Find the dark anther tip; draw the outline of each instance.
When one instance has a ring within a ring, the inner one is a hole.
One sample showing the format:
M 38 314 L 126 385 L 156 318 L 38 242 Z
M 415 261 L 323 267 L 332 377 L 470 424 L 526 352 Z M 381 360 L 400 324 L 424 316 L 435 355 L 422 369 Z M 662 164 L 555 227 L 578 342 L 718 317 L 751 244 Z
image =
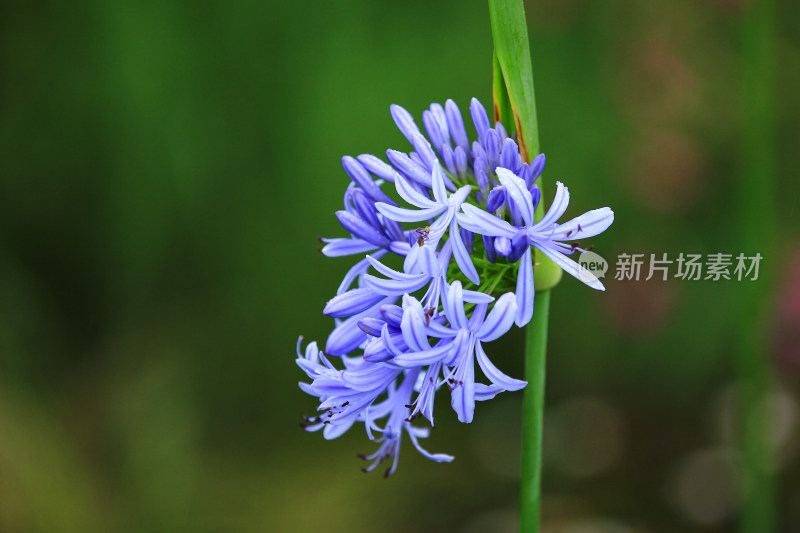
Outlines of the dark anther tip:
M 365 454 L 361 453 L 357 453 L 356 455 L 358 458 L 366 461 L 367 460 L 367 456 Z

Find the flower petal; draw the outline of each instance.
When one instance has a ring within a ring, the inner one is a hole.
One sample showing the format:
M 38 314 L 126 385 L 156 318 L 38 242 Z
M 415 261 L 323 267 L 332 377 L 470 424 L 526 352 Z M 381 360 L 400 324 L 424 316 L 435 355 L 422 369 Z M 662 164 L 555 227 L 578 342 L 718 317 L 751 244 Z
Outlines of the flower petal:
M 476 337 L 485 342 L 489 342 L 498 338 L 507 332 L 513 324 L 517 311 L 517 305 L 514 293 L 507 293 L 499 298 L 483 323 L 476 333 Z
M 412 139 L 412 143 L 416 152 L 422 161 L 426 169 L 430 171 L 434 169 L 434 164 L 439 162 L 432 149 L 430 144 L 424 136 L 420 134 L 415 134 Z
M 335 213 L 338 220 L 345 229 L 355 236 L 363 239 L 381 248 L 388 248 L 392 242 L 382 233 L 355 214 L 347 211 L 340 210 Z M 384 205 L 389 208 L 393 207 L 386 204 L 375 204 L 378 205 Z
M 396 189 L 398 193 L 404 200 L 410 204 L 420 208 L 432 208 L 437 206 L 437 203 L 418 192 L 402 177 L 398 177 L 395 183 Z
M 445 104 L 445 113 L 450 134 L 455 144 L 463 149 L 465 153 L 469 153 L 469 143 L 460 110 L 453 100 L 448 99 Z
M 470 112 L 478 135 L 478 139 L 481 144 L 484 144 L 487 132 L 491 127 L 487 113 L 484 107 L 476 98 L 472 98 L 470 105 Z
M 509 391 L 515 391 L 524 388 L 528 382 L 509 377 L 497 368 L 490 360 L 483 349 L 481 343 L 477 341 L 476 346 L 476 354 L 477 360 L 484 374 L 494 385 L 498 385 Z
M 393 167 L 372 154 L 362 154 L 357 157 L 358 161 L 363 165 L 365 169 L 376 176 L 389 182 L 394 183 L 398 173 Z
M 379 202 L 375 204 L 380 213 L 389 218 L 398 222 L 420 222 L 434 217 L 440 214 L 446 210 L 448 206 L 442 206 L 417 210 L 406 209 Z
M 512 201 L 516 204 L 518 210 L 526 226 L 532 225 L 534 220 L 534 214 L 531 194 L 522 179 L 518 177 L 511 171 L 499 166 L 496 170 L 499 181 L 505 188 Z
M 520 259 L 519 268 L 516 286 L 516 292 L 517 314 L 515 322 L 517 326 L 522 327 L 528 323 L 532 319 L 534 304 L 534 278 L 532 262 L 532 252 L 529 247 Z
M 429 365 L 441 360 L 446 359 L 449 355 L 454 346 L 453 342 L 449 340 L 443 340 L 433 347 L 426 350 L 418 351 L 414 351 L 398 354 L 392 361 L 392 363 L 405 368 L 410 368 Z
M 546 231 L 563 215 L 567 208 L 569 203 L 569 190 L 560 182 L 556 182 L 557 190 L 552 203 L 548 211 L 539 222 L 533 228 L 538 231 Z
M 450 455 L 442 453 L 438 453 L 434 454 L 429 452 L 422 448 L 418 442 L 417 437 L 412 431 L 408 431 L 409 437 L 412 443 L 419 453 L 425 457 L 436 462 L 450 462 L 454 460 L 454 457 Z
M 414 134 L 421 134 L 411 115 L 407 110 L 400 106 L 393 103 L 390 107 L 390 112 L 393 119 L 398 128 L 409 142 L 413 142 L 413 138 Z
M 547 241 L 541 242 L 534 241 L 534 246 L 549 258 L 561 268 L 568 273 L 585 284 L 595 289 L 604 291 L 605 289 L 601 281 L 593 276 L 587 276 L 586 274 L 588 271 L 584 269 L 581 276 L 582 269 L 576 262 L 564 256 L 561 252 L 554 248 L 553 244 Z
M 457 214 L 458 225 L 481 235 L 492 236 L 503 236 L 508 238 L 512 238 L 518 230 L 505 221 L 479 208 L 469 204 L 462 204 L 461 209 L 464 212 Z
M 432 189 L 435 200 L 441 204 L 446 204 L 448 197 L 444 181 L 446 176 L 438 160 L 435 159 L 432 163 Z
M 430 348 L 425 325 L 424 312 L 420 303 L 417 299 L 405 294 L 403 297 L 403 308 L 404 312 L 401 324 L 401 332 L 407 345 L 411 350 L 418 351 L 423 351 Z
M 411 278 L 395 279 L 387 279 L 379 278 L 369 274 L 363 275 L 364 284 L 374 291 L 380 294 L 387 295 L 399 296 L 405 293 L 412 293 L 423 287 L 430 278 L 425 274 L 422 273 L 418 274 L 413 274 Z
M 366 170 L 358 160 L 350 156 L 344 156 L 341 161 L 344 168 L 349 177 L 374 201 L 381 201 L 394 205 L 394 201 L 384 193 L 374 181 Z
M 414 162 L 408 155 L 398 151 L 389 149 L 386 153 L 387 157 L 392 165 L 401 173 L 410 179 L 426 187 L 431 187 L 431 176 L 425 169 Z
M 574 240 L 596 236 L 604 231 L 614 222 L 614 213 L 610 208 L 605 207 L 587 212 L 563 224 L 556 227 L 551 237 L 556 240 Z
M 383 300 L 386 296 L 376 293 L 368 288 L 356 288 L 338 295 L 328 301 L 323 311 L 325 315 L 336 318 L 346 318 L 361 312 L 371 307 L 376 303 Z
M 330 238 L 328 239 L 321 239 L 328 244 L 322 248 L 321 252 L 328 257 L 337 257 L 365 253 L 379 248 L 374 244 L 365 240 L 356 238 Z
M 454 217 L 450 225 L 450 239 L 453 243 L 453 255 L 456 259 L 456 263 L 467 278 L 476 285 L 481 285 L 481 279 L 478 275 L 478 272 L 473 264 L 466 247 L 461 239 L 461 233 L 458 229 L 458 225 Z
M 325 353 L 330 356 L 340 356 L 345 355 L 356 349 L 367 339 L 367 335 L 358 327 L 358 321 L 365 317 L 378 317 L 380 306 L 394 302 L 394 297 L 388 297 L 367 310 L 353 316 L 344 321 L 335 328 L 328 337 L 326 344 Z
M 471 423 L 474 417 L 475 403 L 475 390 L 473 354 L 469 352 L 468 361 L 462 363 L 468 366 L 465 369 L 463 382 L 454 388 L 451 395 L 451 404 L 458 417 L 459 421 L 463 423 Z M 470 346 L 470 352 L 474 349 Z
M 463 329 L 467 328 L 467 320 L 464 308 L 463 291 L 462 286 L 460 281 L 456 280 L 450 285 L 444 285 L 445 299 L 447 303 L 446 311 L 446 315 L 451 324 L 454 328 Z

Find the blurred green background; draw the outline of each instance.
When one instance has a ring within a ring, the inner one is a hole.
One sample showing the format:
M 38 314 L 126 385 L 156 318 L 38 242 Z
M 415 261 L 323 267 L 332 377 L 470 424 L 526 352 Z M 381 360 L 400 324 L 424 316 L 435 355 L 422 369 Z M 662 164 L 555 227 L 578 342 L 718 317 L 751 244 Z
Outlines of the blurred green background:
M 351 260 L 323 258 L 315 236 L 344 236 L 334 217 L 347 182 L 339 157 L 409 148 L 389 118 L 389 104 L 402 104 L 417 117 L 431 103 L 453 98 L 465 111 L 472 96 L 491 102 L 491 37 L 486 2 L 86 2 L 5 2 L 0 10 L 0 532 L 121 531 L 239 531 L 300 532 L 515 531 L 517 503 L 521 393 L 508 393 L 479 407 L 472 426 L 459 425 L 444 400 L 428 450 L 456 454 L 453 464 L 430 464 L 405 442 L 396 476 L 364 475 L 354 454 L 375 449 L 358 429 L 331 443 L 299 429 L 300 416 L 316 407 L 295 385 L 303 376 L 294 363 L 297 335 L 323 342 L 332 324 L 320 312 Z M 739 154 L 739 28 L 748 0 L 652 1 L 535 0 L 527 3 L 542 144 L 549 159 L 545 179 L 566 181 L 574 197 L 568 216 L 609 204 L 617 214 L 613 228 L 595 240 L 596 250 L 609 259 L 620 253 L 751 253 L 739 244 L 733 187 Z M 607 282 L 608 292 L 597 293 L 567 278 L 553 295 L 548 373 L 544 500 L 546 533 L 720 532 L 733 530 L 737 514 L 733 445 L 735 317 L 731 310 L 741 285 L 734 281 Z M 773 399 L 781 532 L 800 532 L 800 287 L 797 186 L 800 146 L 800 5 L 786 0 L 777 4 L 776 89 L 779 250 L 767 258 L 779 284 L 766 347 L 780 374 Z M 513 376 L 522 376 L 520 331 L 488 347 L 497 365 Z

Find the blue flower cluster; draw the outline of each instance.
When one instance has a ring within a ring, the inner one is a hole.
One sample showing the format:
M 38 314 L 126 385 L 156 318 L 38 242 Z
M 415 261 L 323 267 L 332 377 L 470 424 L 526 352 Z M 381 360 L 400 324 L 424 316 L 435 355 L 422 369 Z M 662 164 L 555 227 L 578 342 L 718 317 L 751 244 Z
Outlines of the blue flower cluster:
M 520 390 L 527 383 L 503 374 L 489 359 L 482 344 L 503 336 L 514 324 L 521 327 L 532 319 L 534 296 L 534 268 L 532 247 L 572 275 L 596 289 L 603 290 L 603 285 L 566 256 L 584 250 L 576 240 L 598 235 L 613 222 L 614 214 L 608 207 L 590 211 L 563 224 L 557 222 L 568 208 L 569 191 L 559 181 L 552 205 L 537 223 L 533 218 L 542 194 L 536 182 L 546 166 L 543 153 L 529 163 L 522 161 L 518 147 L 499 121 L 492 127 L 485 108 L 474 98 L 469 108 L 478 138 L 470 144 L 460 111 L 452 99 L 422 112 L 424 136 L 409 113 L 400 106 L 390 106 L 393 119 L 414 150 L 409 153 L 387 150 L 388 163 L 372 155 L 342 158 L 342 164 L 351 181 L 344 196 L 344 209 L 335 214 L 351 237 L 323 239 L 325 256 L 366 255 L 351 268 L 323 312 L 336 320 L 323 353 L 313 341 L 303 352 L 299 341 L 297 362 L 312 382 L 299 384 L 304 391 L 320 399 L 317 416 L 305 418 L 307 431 L 322 430 L 326 439 L 339 437 L 357 422 L 363 423 L 368 437 L 381 445 L 374 454 L 361 457 L 370 463 L 364 471 L 372 471 L 381 461 L 392 459 L 386 475 L 395 472 L 403 431 L 421 454 L 439 463 L 453 460 L 451 455 L 429 453 L 420 446 L 419 439 L 429 435 L 429 428 L 411 425 L 420 414 L 433 426 L 435 395 L 443 386 L 450 392 L 452 408 L 461 422 L 472 422 L 477 401 L 489 400 L 501 392 Z M 399 206 L 381 187 L 390 182 L 408 207 Z M 381 262 L 396 256 L 403 267 L 392 268 Z M 489 383 L 476 382 L 475 361 Z M 330 356 L 341 358 L 339 368 L 331 363 Z

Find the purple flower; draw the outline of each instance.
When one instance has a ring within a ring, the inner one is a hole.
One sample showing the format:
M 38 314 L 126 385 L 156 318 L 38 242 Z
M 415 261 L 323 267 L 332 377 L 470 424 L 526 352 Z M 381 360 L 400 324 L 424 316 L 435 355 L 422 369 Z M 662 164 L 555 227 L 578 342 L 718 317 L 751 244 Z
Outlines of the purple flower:
M 613 222 L 613 214 L 608 208 L 592 211 L 561 225 L 557 223 L 568 205 L 568 192 L 560 183 L 552 207 L 537 224 L 533 216 L 542 194 L 536 183 L 546 164 L 542 154 L 529 164 L 522 162 L 518 147 L 500 122 L 492 125 L 484 107 L 473 98 L 469 110 L 478 138 L 471 143 L 456 103 L 434 104 L 422 113 L 423 132 L 404 108 L 391 106 L 393 120 L 414 149 L 409 153 L 387 150 L 388 163 L 368 154 L 341 159 L 351 181 L 344 195 L 344 208 L 335 215 L 350 237 L 324 240 L 323 253 L 328 256 L 363 255 L 349 270 L 322 312 L 334 319 L 335 326 L 326 340 L 325 352 L 342 360 L 336 366 L 312 342 L 301 355 L 298 342 L 297 363 L 311 380 L 299 387 L 319 400 L 317 416 L 305 417 L 305 430 L 322 432 L 326 439 L 334 439 L 361 422 L 369 438 L 380 445 L 373 454 L 360 457 L 370 462 L 364 471 L 371 471 L 384 461 L 391 460 L 386 476 L 396 471 L 403 432 L 421 454 L 437 462 L 452 461 L 451 455 L 427 453 L 418 442 L 429 434 L 429 428 L 411 425 L 420 414 L 433 425 L 435 395 L 446 385 L 458 420 L 467 423 L 473 421 L 476 401 L 489 400 L 501 392 L 519 390 L 527 384 L 502 373 L 487 356 L 483 346 L 505 334 L 515 321 L 519 326 L 529 322 L 533 309 L 533 246 L 577 278 L 579 267 L 565 256 L 582 249 L 565 241 L 597 235 Z M 486 292 L 493 292 L 516 282 L 516 291 L 495 298 L 479 290 L 464 290 L 460 278 L 480 286 L 480 277 L 475 266 L 479 259 Z M 408 206 L 398 206 L 380 187 L 389 181 Z M 391 268 L 385 258 L 393 254 L 403 258 L 401 269 Z M 475 361 L 489 383 L 475 382 Z M 404 228 L 401 224 L 423 224 L 423 228 Z M 595 278 L 587 284 L 603 289 Z M 520 260 L 518 270 L 509 266 Z M 450 268 L 454 258 L 458 269 Z
M 428 237 L 430 246 L 435 246 L 449 228 L 449 236 L 456 262 L 467 277 L 476 284 L 480 283 L 478 275 L 466 249 L 456 222 L 456 214 L 468 196 L 472 187 L 467 184 L 449 196 L 444 181 L 446 176 L 438 160 L 433 160 L 432 165 L 431 181 L 433 200 L 413 189 L 405 179 L 400 176 L 396 178 L 395 184 L 398 194 L 411 205 L 419 208 L 419 210 L 406 209 L 380 202 L 376 204 L 376 208 L 384 217 L 397 222 L 417 222 L 438 217 L 430 227 Z M 420 246 L 412 247 L 410 254 L 417 253 Z
M 366 426 L 371 438 L 374 431 L 381 436 L 374 440 L 381 444 L 376 452 L 367 456 L 361 454 L 361 458 L 372 463 L 363 470 L 367 472 L 372 471 L 384 460 L 392 459 L 392 465 L 385 471 L 384 478 L 396 472 L 402 435 L 404 429 L 415 448 L 425 457 L 437 462 L 451 462 L 455 457 L 445 454 L 433 454 L 427 451 L 419 444 L 418 439 L 429 437 L 430 428 L 412 426 L 409 405 L 420 370 L 416 368 L 405 371 L 403 379 L 399 387 L 390 387 L 387 398 L 382 402 L 369 408 L 366 413 Z M 379 427 L 374 421 L 389 416 L 383 427 Z
M 406 368 L 442 364 L 445 370 L 444 381 L 452 391 L 452 405 L 461 422 L 470 423 L 473 418 L 476 399 L 490 399 L 500 392 L 519 390 L 525 386 L 526 382 L 508 377 L 494 366 L 483 350 L 482 342 L 489 342 L 498 338 L 507 332 L 513 324 L 517 310 L 514 294 L 508 293 L 499 298 L 487 316 L 488 305 L 493 301 L 492 297 L 479 292 L 463 290 L 460 281 L 455 281 L 451 286 L 445 286 L 444 309 L 449 325 L 444 325 L 436 321 L 430 321 L 426 327 L 421 306 L 408 296 L 404 297 L 404 314 L 401 329 L 410 351 L 398 355 L 391 360 L 393 364 Z M 475 384 L 474 362 L 476 358 L 483 372 L 490 381 L 491 385 Z M 476 304 L 471 316 L 467 318 L 464 306 L 465 301 Z M 435 346 L 430 347 L 428 336 L 440 339 Z
M 477 207 L 465 204 L 457 218 L 461 226 L 480 235 L 507 239 L 511 243 L 525 242 L 525 250 L 520 259 L 516 293 L 518 309 L 516 324 L 521 327 L 529 322 L 533 313 L 534 285 L 531 246 L 537 249 L 568 273 L 595 289 L 604 290 L 602 283 L 593 277 L 587 281 L 586 270 L 581 277 L 580 265 L 565 256 L 573 253 L 580 248 L 564 241 L 591 237 L 597 235 L 610 226 L 614 219 L 614 212 L 607 207 L 590 211 L 561 225 L 556 222 L 566 211 L 569 201 L 569 191 L 561 182 L 557 182 L 557 191 L 550 209 L 539 222 L 534 223 L 534 207 L 532 195 L 523 180 L 506 169 L 497 168 L 498 178 L 521 216 L 523 225 L 515 226 Z

